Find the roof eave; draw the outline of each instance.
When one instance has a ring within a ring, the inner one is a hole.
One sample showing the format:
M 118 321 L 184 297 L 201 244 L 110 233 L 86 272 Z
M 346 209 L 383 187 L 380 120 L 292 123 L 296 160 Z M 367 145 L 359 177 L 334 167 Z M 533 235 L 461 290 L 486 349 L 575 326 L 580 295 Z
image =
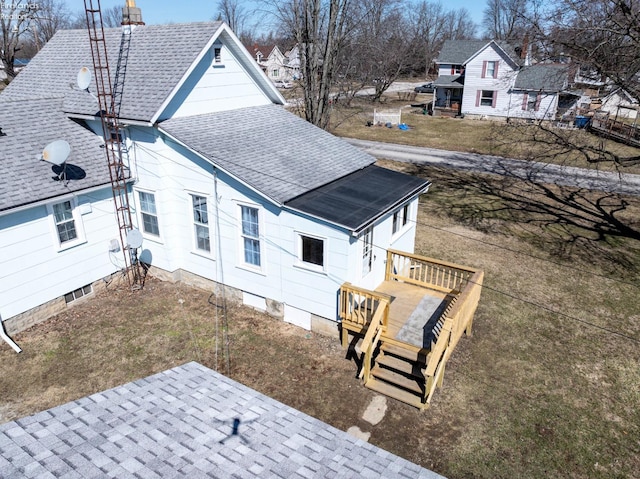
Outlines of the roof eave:
M 377 215 L 363 223 L 354 229 L 350 229 L 353 235 L 357 236 L 365 229 L 390 212 L 411 199 L 422 194 L 425 194 L 429 189 L 432 183 L 427 180 L 426 184 L 423 184 L 417 187 L 405 195 L 394 203 L 378 213 Z

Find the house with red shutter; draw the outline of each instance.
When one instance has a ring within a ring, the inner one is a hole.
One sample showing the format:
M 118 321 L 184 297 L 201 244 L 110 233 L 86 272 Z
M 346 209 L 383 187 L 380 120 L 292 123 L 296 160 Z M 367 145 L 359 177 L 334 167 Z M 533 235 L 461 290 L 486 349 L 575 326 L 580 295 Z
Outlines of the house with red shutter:
M 568 64 L 542 63 L 531 64 L 526 51 L 526 47 L 515 47 L 505 42 L 493 40 L 449 40 L 444 43 L 436 62 L 439 76 L 435 82 L 432 110 L 435 116 L 468 116 L 480 118 L 517 118 L 531 120 L 555 120 L 560 106 L 566 111 L 566 105 L 577 102 L 578 96 L 566 90 L 568 86 Z

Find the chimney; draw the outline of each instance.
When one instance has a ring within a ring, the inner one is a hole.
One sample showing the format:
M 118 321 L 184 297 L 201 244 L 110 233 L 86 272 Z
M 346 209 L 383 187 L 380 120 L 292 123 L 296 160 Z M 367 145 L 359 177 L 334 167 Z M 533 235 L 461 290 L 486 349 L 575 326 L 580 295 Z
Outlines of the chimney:
M 135 0 L 127 0 L 126 4 L 123 8 L 122 13 L 122 26 L 129 26 L 133 29 L 134 26 L 139 25 L 144 25 L 144 22 L 142 20 L 141 9 L 136 7 Z

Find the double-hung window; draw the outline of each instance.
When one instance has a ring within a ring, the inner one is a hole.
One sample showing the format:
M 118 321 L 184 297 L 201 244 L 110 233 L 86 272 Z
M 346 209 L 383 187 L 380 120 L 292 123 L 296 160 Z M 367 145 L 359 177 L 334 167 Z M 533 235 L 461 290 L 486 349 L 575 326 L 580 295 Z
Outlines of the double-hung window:
M 492 90 L 478 90 L 476 98 L 476 106 L 487 106 L 495 108 L 496 104 L 496 96 L 497 92 Z
M 498 61 L 486 61 L 483 63 L 483 67 L 482 78 L 494 78 L 494 79 L 498 77 Z
M 523 104 L 527 111 L 538 111 L 540 103 L 541 96 L 536 92 L 529 92 L 525 94 L 525 104 Z
M 260 227 L 259 222 L 259 212 L 258 208 L 248 206 L 244 205 L 240 205 L 241 213 L 241 236 L 244 264 L 259 268 L 261 267 Z
M 196 249 L 207 253 L 211 252 L 210 238 L 209 219 L 207 207 L 207 198 L 202 196 L 192 195 L 192 208 Z
M 159 228 L 158 217 L 156 208 L 155 195 L 147 192 L 139 191 L 138 194 L 139 197 L 143 231 L 151 235 L 158 236 L 160 235 Z
M 64 245 L 64 244 L 78 239 L 78 233 L 76 227 L 75 219 L 73 213 L 73 209 L 71 199 L 63 202 L 52 205 L 54 220 L 60 245 Z

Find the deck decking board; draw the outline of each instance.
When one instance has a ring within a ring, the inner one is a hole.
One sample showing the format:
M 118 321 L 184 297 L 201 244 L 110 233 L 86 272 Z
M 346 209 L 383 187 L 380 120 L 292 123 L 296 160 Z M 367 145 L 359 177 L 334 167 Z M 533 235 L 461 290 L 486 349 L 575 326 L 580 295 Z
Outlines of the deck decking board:
M 407 343 L 397 336 L 401 329 L 406 325 L 408 320 L 422 301 L 425 296 L 430 296 L 442 300 L 446 299 L 446 294 L 407 283 L 396 281 L 385 281 L 374 290 L 390 295 L 392 299 L 389 309 L 389 318 L 387 330 L 385 336 L 401 343 Z M 428 318 L 437 308 L 430 312 L 426 312 Z

